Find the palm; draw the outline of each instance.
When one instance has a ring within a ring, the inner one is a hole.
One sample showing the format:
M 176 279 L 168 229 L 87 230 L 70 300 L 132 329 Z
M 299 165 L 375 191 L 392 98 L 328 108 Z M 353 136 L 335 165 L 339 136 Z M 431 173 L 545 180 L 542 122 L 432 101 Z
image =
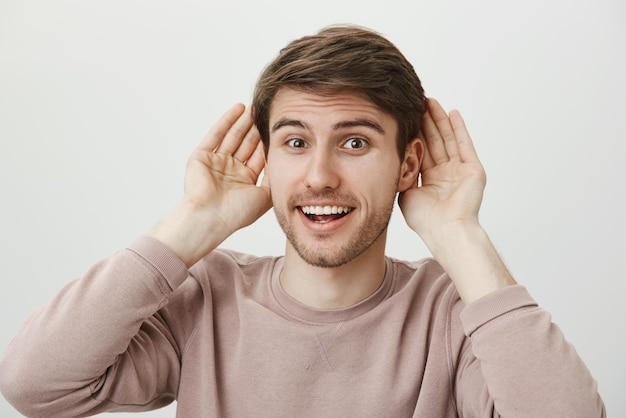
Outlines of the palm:
M 400 205 L 409 226 L 422 235 L 433 229 L 457 222 L 477 221 L 485 183 L 485 173 L 476 155 L 470 138 L 458 113 L 451 114 L 450 119 L 436 101 L 429 99 L 429 111 L 424 119 L 423 132 L 427 142 L 427 150 L 421 170 L 421 185 L 411 188 L 403 193 L 400 198 Z
M 222 118 L 193 153 L 188 161 L 185 179 L 185 198 L 195 206 L 218 215 L 225 223 L 236 229 L 249 225 L 271 207 L 269 187 L 263 184 L 257 187 L 257 180 L 264 166 L 264 161 L 262 147 L 256 130 L 238 108 L 234 108 Z

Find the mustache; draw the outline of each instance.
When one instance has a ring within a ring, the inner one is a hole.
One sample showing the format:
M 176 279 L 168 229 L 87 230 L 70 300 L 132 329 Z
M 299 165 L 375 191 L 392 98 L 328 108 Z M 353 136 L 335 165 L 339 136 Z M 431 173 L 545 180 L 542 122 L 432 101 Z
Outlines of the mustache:
M 335 190 L 324 190 L 320 191 L 306 190 L 296 194 L 291 197 L 288 202 L 290 207 L 294 208 L 301 205 L 303 202 L 307 202 L 325 200 L 336 202 L 342 205 L 353 207 L 357 207 L 358 201 L 353 195 L 339 192 Z

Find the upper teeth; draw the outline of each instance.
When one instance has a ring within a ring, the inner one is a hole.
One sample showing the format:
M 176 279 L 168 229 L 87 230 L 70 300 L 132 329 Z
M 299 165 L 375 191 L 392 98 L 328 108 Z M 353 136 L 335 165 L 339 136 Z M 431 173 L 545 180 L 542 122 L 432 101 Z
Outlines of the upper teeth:
M 339 214 L 351 212 L 351 208 L 347 207 L 333 206 L 303 206 L 302 209 L 303 213 L 310 215 L 322 215 Z

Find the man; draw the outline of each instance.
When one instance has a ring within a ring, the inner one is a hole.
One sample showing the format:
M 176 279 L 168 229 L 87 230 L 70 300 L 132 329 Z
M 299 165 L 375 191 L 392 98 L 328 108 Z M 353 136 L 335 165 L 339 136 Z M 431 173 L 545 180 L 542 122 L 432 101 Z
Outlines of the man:
M 264 71 L 257 84 L 251 110 L 240 104 L 228 109 L 188 159 L 184 199 L 150 231 L 123 250 L 94 266 L 83 278 L 68 285 L 44 310 L 35 314 L 7 350 L 0 369 L 3 394 L 23 413 L 35 416 L 84 416 L 112 410 L 146 411 L 177 400 L 179 417 L 349 417 L 518 417 L 597 417 L 606 415 L 595 382 L 573 348 L 521 285 L 516 285 L 477 219 L 486 177 L 459 112 L 446 113 L 434 99 L 426 99 L 414 69 L 391 43 L 372 31 L 355 27 L 334 27 L 291 42 Z M 252 223 L 272 206 L 287 238 L 285 257 L 256 257 L 216 248 L 233 232 Z M 435 258 L 409 263 L 384 256 L 387 227 L 397 192 L 406 223 L 423 239 Z

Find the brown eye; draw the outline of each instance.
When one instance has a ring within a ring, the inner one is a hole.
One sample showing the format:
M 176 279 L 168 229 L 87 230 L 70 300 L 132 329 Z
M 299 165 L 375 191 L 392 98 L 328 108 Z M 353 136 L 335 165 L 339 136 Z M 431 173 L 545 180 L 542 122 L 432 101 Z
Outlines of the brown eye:
M 355 137 L 348 139 L 344 145 L 345 148 L 352 149 L 359 149 L 363 148 L 367 145 L 367 141 L 361 138 Z
M 288 140 L 287 143 L 288 146 L 294 148 L 302 148 L 306 147 L 306 145 L 305 141 L 299 138 L 295 138 Z

